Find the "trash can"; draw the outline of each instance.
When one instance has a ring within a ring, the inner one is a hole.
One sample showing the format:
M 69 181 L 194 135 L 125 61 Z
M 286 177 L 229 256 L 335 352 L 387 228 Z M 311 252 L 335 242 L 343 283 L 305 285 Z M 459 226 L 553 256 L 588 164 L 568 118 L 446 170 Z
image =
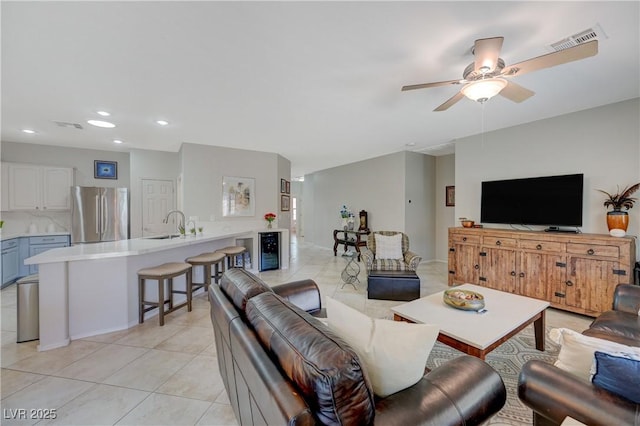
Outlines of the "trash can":
M 39 278 L 38 273 L 21 278 L 16 282 L 17 288 L 17 343 L 20 343 L 39 339 Z

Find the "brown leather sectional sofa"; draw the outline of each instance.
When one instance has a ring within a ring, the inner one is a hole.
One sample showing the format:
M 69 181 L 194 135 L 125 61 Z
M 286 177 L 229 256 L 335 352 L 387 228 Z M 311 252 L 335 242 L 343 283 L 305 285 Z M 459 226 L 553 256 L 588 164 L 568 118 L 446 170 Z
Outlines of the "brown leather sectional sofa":
M 640 405 L 576 378 L 569 373 L 554 366 L 540 361 L 529 361 L 524 365 L 520 374 L 518 392 L 520 399 L 533 410 L 535 426 L 560 425 L 567 416 L 588 425 L 604 425 L 609 426 L 640 425 Z M 638 313 L 640 306 L 640 286 L 621 284 L 616 287 L 612 310 L 602 313 L 582 334 L 640 348 L 640 317 Z
M 428 373 L 415 385 L 385 398 L 378 398 L 373 394 L 366 371 L 351 348 L 311 314 L 321 314 L 320 294 L 314 281 L 308 280 L 270 287 L 250 273 L 241 269 L 232 269 L 226 272 L 219 286 L 213 284 L 209 290 L 219 369 L 238 422 L 243 425 L 304 425 L 327 424 L 354 425 L 473 425 L 482 423 L 503 407 L 507 393 L 500 377 L 488 364 L 474 357 L 463 355 Z

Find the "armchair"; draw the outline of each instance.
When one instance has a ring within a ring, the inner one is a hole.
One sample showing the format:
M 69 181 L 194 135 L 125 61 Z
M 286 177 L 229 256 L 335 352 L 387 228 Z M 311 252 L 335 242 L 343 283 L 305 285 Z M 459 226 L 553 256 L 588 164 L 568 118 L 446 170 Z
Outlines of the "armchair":
M 409 250 L 409 238 L 405 233 L 397 231 L 376 231 L 369 234 L 366 248 L 361 249 L 361 255 L 364 260 L 367 270 L 368 271 L 415 271 L 422 258 Z M 381 258 L 376 255 L 376 235 L 387 236 L 393 236 L 401 233 L 401 246 L 402 258 L 396 259 L 389 259 Z
M 628 284 L 619 284 L 616 288 L 614 294 L 613 309 L 600 314 L 583 334 L 588 336 L 605 339 L 630 346 L 640 346 L 640 286 Z
M 589 425 L 629 425 L 640 424 L 640 404 L 636 404 L 620 396 L 601 388 L 589 382 L 585 382 L 577 378 L 570 373 L 555 366 L 536 360 L 530 360 L 524 365 L 519 377 L 518 395 L 522 402 L 533 410 L 534 426 L 560 425 L 567 416 Z M 638 313 L 640 306 L 640 286 L 625 284 L 619 284 L 614 292 L 613 309 L 603 313 L 581 334 L 634 347 L 640 347 L 640 317 Z

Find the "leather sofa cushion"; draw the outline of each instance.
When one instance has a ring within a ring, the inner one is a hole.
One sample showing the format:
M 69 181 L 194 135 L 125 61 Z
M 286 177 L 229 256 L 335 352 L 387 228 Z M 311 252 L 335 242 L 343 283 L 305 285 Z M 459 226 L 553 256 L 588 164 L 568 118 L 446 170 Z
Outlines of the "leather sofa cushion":
M 611 310 L 603 313 L 597 318 L 583 334 L 594 337 L 605 338 L 620 343 L 626 344 L 632 346 L 640 346 L 640 316 L 624 312 Z
M 369 381 L 355 352 L 346 343 L 333 333 L 323 324 L 305 312 L 289 304 L 273 293 L 264 293 L 250 299 L 247 303 L 246 316 L 256 332 L 261 343 L 276 361 L 287 376 L 299 390 L 309 405 L 314 415 L 321 424 L 360 425 L 372 424 L 375 413 L 374 395 Z
M 247 300 L 259 294 L 266 292 L 272 292 L 272 288 L 254 275 L 241 268 L 231 268 L 225 272 L 220 282 L 220 287 L 230 300 L 231 299 L 235 307 L 244 313 L 246 309 Z

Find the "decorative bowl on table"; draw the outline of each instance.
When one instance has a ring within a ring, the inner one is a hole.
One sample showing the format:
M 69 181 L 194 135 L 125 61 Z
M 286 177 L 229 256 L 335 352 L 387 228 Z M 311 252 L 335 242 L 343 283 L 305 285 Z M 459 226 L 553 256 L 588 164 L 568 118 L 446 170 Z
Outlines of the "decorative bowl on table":
M 473 227 L 475 222 L 471 220 L 461 220 L 461 223 L 464 228 L 471 228 Z
M 485 307 L 485 303 L 483 295 L 473 291 L 458 289 L 445 290 L 443 296 L 443 301 L 448 305 L 457 309 L 473 311 L 479 311 Z

